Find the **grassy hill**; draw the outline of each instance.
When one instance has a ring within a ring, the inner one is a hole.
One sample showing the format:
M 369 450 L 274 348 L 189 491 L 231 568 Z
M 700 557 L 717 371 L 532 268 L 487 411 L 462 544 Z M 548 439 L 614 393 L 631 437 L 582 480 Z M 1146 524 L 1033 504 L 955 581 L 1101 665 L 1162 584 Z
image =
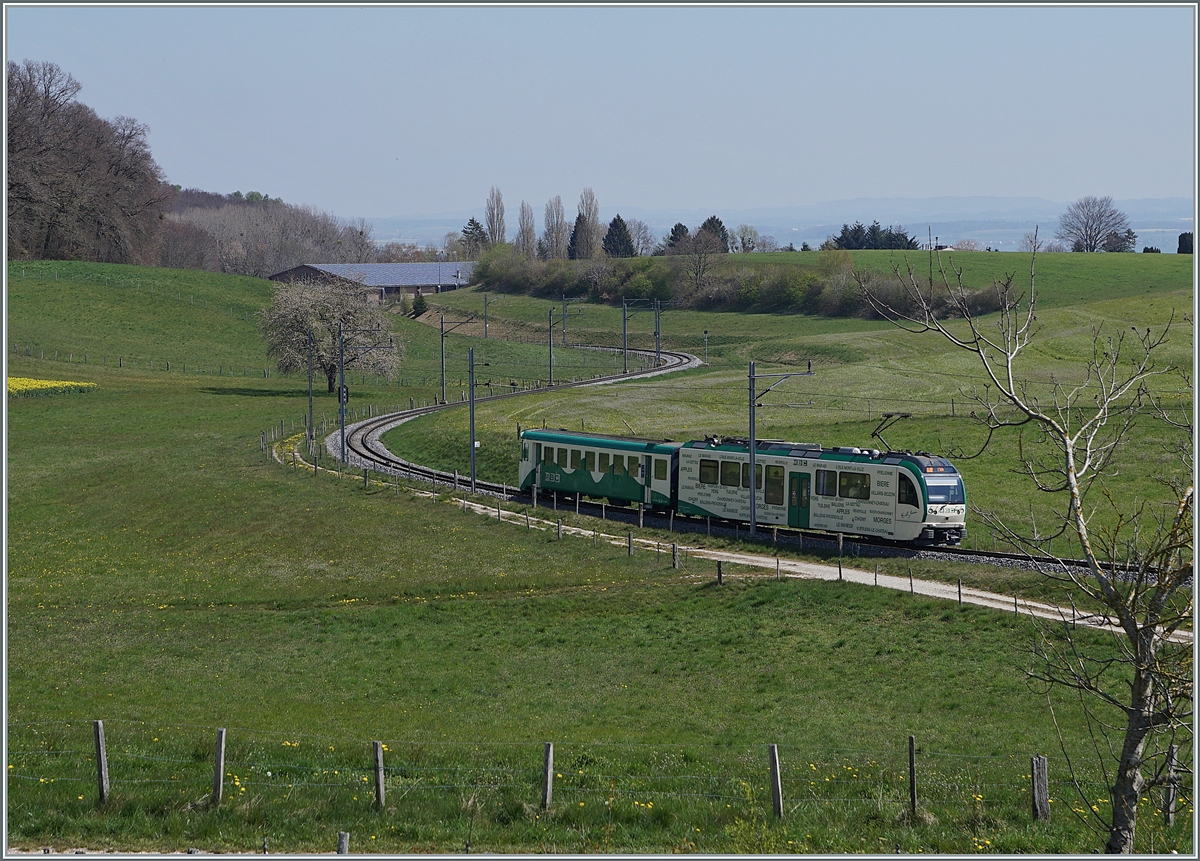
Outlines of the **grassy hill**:
M 92 392 L 8 401 L 7 646 L 9 846 L 240 851 L 332 851 L 338 830 L 352 832 L 352 852 L 475 851 L 941 851 L 1078 852 L 1101 844 L 1088 825 L 1061 809 L 1048 824 L 1028 822 L 1028 756 L 1049 754 L 1055 803 L 1087 812 L 1065 784 L 1067 768 L 1044 697 L 1026 685 L 1023 671 L 1035 632 L 1028 620 L 840 583 L 774 582 L 729 569 L 724 588 L 695 560 L 676 571 L 664 556 L 504 526 L 409 490 L 280 467 L 259 451 L 263 432 L 300 433 L 307 381 L 270 374 L 253 315 L 269 301 L 270 283 L 211 274 L 70 263 L 8 264 L 8 374 L 98 383 Z M 666 313 L 670 344 L 690 344 L 725 326 L 710 368 L 657 382 L 514 400 L 483 411 L 483 469 L 504 472 L 516 420 L 606 429 L 740 430 L 746 359 L 813 361 L 820 373 L 787 395 L 821 404 L 767 412 L 762 436 L 819 433 L 822 443 L 859 441 L 903 382 L 907 401 L 937 404 L 891 441 L 907 447 L 948 432 L 939 412 L 966 371 L 939 350 L 867 322 Z M 380 409 L 434 397 L 438 378 L 438 330 L 397 316 L 403 385 L 363 377 L 352 383 L 352 407 Z M 1165 292 L 1152 308 L 1127 296 L 1063 310 L 1042 359 L 1070 364 L 1083 348 L 1077 332 L 1091 319 L 1159 321 L 1187 296 Z M 464 376 L 467 345 L 497 378 L 537 379 L 546 354 L 539 342 L 502 343 L 465 328 L 447 338 L 450 378 Z M 91 720 L 105 720 L 114 798 L 97 807 Z M 218 810 L 206 809 L 216 728 L 228 728 L 226 799 Z M 1191 852 L 1191 808 L 1171 830 L 1148 819 L 1138 836 L 1160 848 Z M 508 297 L 488 312 L 514 331 L 544 320 L 546 304 Z M 779 744 L 788 817 L 771 821 L 765 744 Z M 620 331 L 619 312 L 592 306 L 569 324 L 572 339 Z M 556 805 L 547 815 L 538 809 L 543 741 L 556 742 Z M 370 741 L 387 743 L 388 806 L 372 809 Z M 907 821 L 907 735 L 919 739 L 921 818 Z M 556 362 L 584 377 L 618 361 L 590 351 L 556 351 Z M 418 432 L 450 460 L 461 409 Z M 1055 715 L 1073 751 L 1087 737 L 1077 705 L 1063 699 Z M 915 576 L 996 577 L 929 563 L 913 565 Z M 448 309 L 482 301 L 463 290 L 438 297 Z M 316 417 L 332 422 L 337 404 L 318 390 Z M 1101 777 L 1080 759 L 1091 798 L 1103 796 Z M 1077 632 L 1099 654 L 1112 646 L 1104 636 Z M 998 459 L 973 487 L 1004 472 Z

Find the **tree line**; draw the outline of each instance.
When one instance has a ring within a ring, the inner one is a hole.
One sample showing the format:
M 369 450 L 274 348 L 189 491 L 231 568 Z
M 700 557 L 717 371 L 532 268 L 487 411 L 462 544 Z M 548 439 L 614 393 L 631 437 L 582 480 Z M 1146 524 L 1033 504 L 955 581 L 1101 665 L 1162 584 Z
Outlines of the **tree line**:
M 481 260 L 488 251 L 503 245 L 528 262 L 613 261 L 656 256 L 675 257 L 694 294 L 704 294 L 717 258 L 730 253 L 811 250 L 808 245 L 781 247 L 775 239 L 744 223 L 731 231 L 715 214 L 693 229 L 679 221 L 661 238 L 643 221 L 618 215 L 602 223 L 598 201 L 590 186 L 581 192 L 574 220 L 568 221 L 560 195 L 546 202 L 540 235 L 532 205 L 521 200 L 516 235 L 508 242 L 503 195 L 493 186 L 487 198 L 483 223 L 472 217 L 461 231 L 446 234 L 441 244 L 377 243 L 366 220 L 348 221 L 313 207 L 290 204 L 259 192 L 222 194 L 170 185 L 150 153 L 147 127 L 128 116 L 105 120 L 76 98 L 82 85 L 52 62 L 7 63 L 7 240 L 11 259 L 75 259 L 199 269 L 262 277 L 308 262 L 349 263 Z M 1056 240 L 1037 251 L 1125 252 L 1135 250 L 1137 236 L 1109 197 L 1085 197 L 1074 203 L 1060 219 Z M 822 250 L 917 249 L 919 243 L 901 227 L 883 227 L 876 222 L 847 224 L 821 244 Z M 1191 253 L 1191 232 L 1179 235 L 1179 253 Z M 968 239 L 958 250 L 970 250 Z
M 592 189 L 586 186 L 580 195 L 575 218 L 569 222 L 560 194 L 545 204 L 542 231 L 538 233 L 533 206 L 521 200 L 517 232 L 510 243 L 507 236 L 505 207 L 501 190 L 492 186 L 487 199 L 483 223 L 472 216 L 461 231 L 445 234 L 441 253 L 452 259 L 478 259 L 485 252 L 498 245 L 510 245 L 519 254 L 530 261 L 615 259 L 688 253 L 698 241 L 715 253 L 746 253 L 757 251 L 797 250 L 790 246 L 781 249 L 773 237 L 760 234 L 752 225 L 743 224 L 731 232 L 715 214 L 692 231 L 680 221 L 665 235 L 657 238 L 650 227 L 640 219 L 623 217 L 618 212 L 606 225 L 600 218 L 598 201 Z
M 160 215 L 173 194 L 149 151 L 146 126 L 127 116 L 106 120 L 75 98 L 82 85 L 52 62 L 7 62 L 7 237 L 9 258 L 81 259 L 123 263 L 155 263 Z
M 313 207 L 293 205 L 259 192 L 223 194 L 170 185 L 150 152 L 147 126 L 129 117 L 103 118 L 76 98 L 83 85 L 54 63 L 28 60 L 7 63 L 7 236 L 9 259 L 71 259 L 198 269 L 262 277 L 308 262 L 352 263 L 438 260 L 439 249 L 406 243 L 377 244 L 365 220 L 347 221 Z

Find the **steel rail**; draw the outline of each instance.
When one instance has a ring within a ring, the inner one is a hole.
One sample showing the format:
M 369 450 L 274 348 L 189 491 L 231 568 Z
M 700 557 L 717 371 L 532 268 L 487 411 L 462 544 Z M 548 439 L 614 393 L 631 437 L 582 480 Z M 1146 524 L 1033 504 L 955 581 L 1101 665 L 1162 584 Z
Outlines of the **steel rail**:
M 405 422 L 448 409 L 467 406 L 467 400 L 403 410 L 361 421 L 347 427 L 347 465 L 463 490 L 470 489 L 469 476 L 427 467 L 399 458 L 380 443 L 379 435 Z M 997 566 L 1038 566 L 1076 569 L 1088 567 L 1086 560 L 1071 559 L 940 545 L 921 546 L 842 535 L 842 545 L 851 547 L 851 555 L 918 557 L 936 554 Z M 532 389 L 504 392 L 476 398 L 476 404 L 532 394 L 621 382 L 695 367 L 697 359 L 689 354 L 663 351 L 664 365 L 642 371 L 604 376 Z M 683 532 L 715 534 L 722 537 L 749 538 L 748 524 L 676 514 L 672 516 L 646 510 L 642 519 L 646 526 Z M 838 534 L 789 528 L 762 527 L 755 543 L 832 549 L 838 547 Z M 555 508 L 563 497 L 582 514 L 633 524 L 638 522 L 636 507 L 574 498 L 574 494 L 547 492 L 541 501 Z M 508 484 L 476 480 L 476 494 L 501 497 L 507 501 L 533 502 L 531 493 Z M 325 439 L 326 450 L 337 459 L 328 441 L 336 437 L 336 432 Z M 635 350 L 629 351 L 648 358 L 654 355 L 653 351 Z M 587 349 L 620 350 L 607 347 L 583 347 Z

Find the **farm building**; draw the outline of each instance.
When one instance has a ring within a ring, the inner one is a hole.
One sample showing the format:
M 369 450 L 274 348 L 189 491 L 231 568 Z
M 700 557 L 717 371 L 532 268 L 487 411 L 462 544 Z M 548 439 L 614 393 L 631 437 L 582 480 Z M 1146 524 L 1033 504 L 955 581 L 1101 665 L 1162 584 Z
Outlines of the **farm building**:
M 417 293 L 430 294 L 465 286 L 470 282 L 476 263 L 471 261 L 455 262 L 354 264 L 303 264 L 270 276 L 270 280 L 288 282 L 306 278 L 344 283 L 348 286 L 356 284 L 373 297 L 381 301 L 404 294 L 414 297 Z

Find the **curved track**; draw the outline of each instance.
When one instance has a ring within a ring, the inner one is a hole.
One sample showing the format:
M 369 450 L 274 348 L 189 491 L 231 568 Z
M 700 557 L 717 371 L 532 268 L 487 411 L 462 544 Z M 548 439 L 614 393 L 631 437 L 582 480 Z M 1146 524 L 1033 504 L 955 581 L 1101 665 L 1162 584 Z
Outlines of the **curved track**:
M 403 411 L 369 419 L 346 427 L 346 464 L 435 483 L 470 487 L 469 477 L 464 481 L 454 473 L 448 473 L 409 462 L 397 457 L 385 448 L 379 439 L 383 433 L 404 422 L 442 410 L 468 406 L 466 401 L 461 401 Z M 647 378 L 697 367 L 702 364 L 698 358 L 687 353 L 660 351 L 663 362 L 660 366 L 643 371 L 599 377 L 530 390 L 520 390 L 475 398 L 478 404 L 535 393 L 596 386 Z M 477 492 L 502 496 L 507 499 L 527 498 L 530 494 L 519 494 L 514 487 L 488 482 L 476 481 L 472 489 Z M 336 431 L 325 438 L 325 450 L 336 459 L 341 459 L 341 432 Z M 654 358 L 654 351 L 630 350 L 629 352 L 644 358 Z
M 469 476 L 434 469 L 398 458 L 379 441 L 382 434 L 407 421 L 442 410 L 468 406 L 465 400 L 402 411 L 368 419 L 345 427 L 346 465 L 531 504 L 531 494 L 510 485 L 477 480 L 472 487 Z M 632 506 L 623 507 L 565 495 L 543 495 L 537 502 L 558 511 L 560 504 L 579 513 L 631 524 L 639 524 L 674 531 L 709 534 L 729 538 L 750 538 L 747 524 L 647 512 L 641 514 Z M 1084 567 L 1083 561 L 945 546 L 922 548 L 858 538 L 843 538 L 839 545 L 851 556 L 887 556 L 943 558 L 1012 567 Z M 531 390 L 522 390 L 475 398 L 477 404 L 535 393 L 610 384 L 685 370 L 702 365 L 698 358 L 686 353 L 662 351 L 663 365 L 649 370 L 601 377 Z M 838 537 L 826 533 L 787 529 L 762 528 L 758 535 L 774 543 L 831 550 L 839 548 Z M 341 459 L 341 433 L 337 430 L 325 438 L 326 452 L 337 461 Z M 653 358 L 653 351 L 630 350 L 642 358 Z

